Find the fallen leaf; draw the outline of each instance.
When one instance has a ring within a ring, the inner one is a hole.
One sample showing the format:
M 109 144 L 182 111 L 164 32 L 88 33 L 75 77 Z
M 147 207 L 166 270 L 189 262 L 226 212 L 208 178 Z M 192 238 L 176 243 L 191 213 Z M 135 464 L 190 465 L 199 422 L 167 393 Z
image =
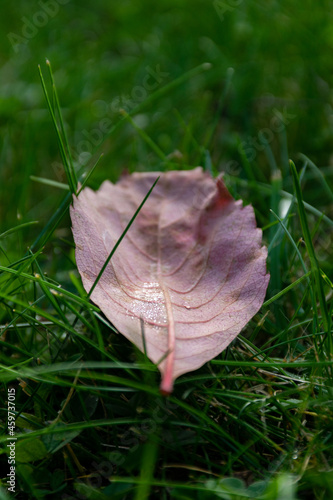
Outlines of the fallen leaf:
M 253 208 L 233 199 L 221 179 L 214 179 L 200 167 L 190 171 L 179 171 L 140 173 L 124 176 L 116 185 L 106 180 L 97 192 L 86 187 L 73 202 L 71 209 L 72 229 L 76 246 L 76 261 L 86 291 L 89 292 L 112 249 L 158 175 L 160 179 L 114 254 L 90 296 L 117 329 L 158 365 L 162 375 L 161 392 L 167 394 L 172 392 L 174 380 L 181 375 L 197 369 L 223 351 L 261 307 L 269 280 L 266 268 L 267 248 L 262 246 L 262 231 L 257 228 Z

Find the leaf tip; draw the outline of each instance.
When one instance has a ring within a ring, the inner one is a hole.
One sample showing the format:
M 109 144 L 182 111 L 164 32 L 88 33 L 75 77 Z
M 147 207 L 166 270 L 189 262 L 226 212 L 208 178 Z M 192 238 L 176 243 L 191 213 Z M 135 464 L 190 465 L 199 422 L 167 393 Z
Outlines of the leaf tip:
M 295 169 L 296 172 L 296 167 L 294 163 L 290 158 L 289 160 L 289 166 L 291 169 L 291 170 Z
M 203 71 L 204 70 L 208 70 L 212 68 L 212 64 L 210 62 L 206 62 L 202 64 Z
M 232 196 L 225 185 L 221 177 L 217 177 L 216 184 L 218 192 L 218 205 L 221 206 L 225 205 L 234 200 Z

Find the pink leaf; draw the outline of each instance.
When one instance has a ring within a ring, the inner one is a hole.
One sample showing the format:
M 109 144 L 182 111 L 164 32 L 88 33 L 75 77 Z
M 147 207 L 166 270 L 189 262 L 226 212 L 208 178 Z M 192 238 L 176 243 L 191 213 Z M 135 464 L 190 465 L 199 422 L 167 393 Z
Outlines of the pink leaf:
M 72 227 L 76 248 L 77 265 L 86 291 L 90 290 L 110 252 L 159 174 L 160 179 L 107 266 L 91 296 L 93 300 L 121 333 L 143 351 L 145 346 L 148 357 L 159 366 L 162 376 L 161 393 L 171 394 L 174 380 L 182 374 L 197 369 L 223 351 L 262 306 L 269 279 L 266 269 L 267 250 L 262 245 L 262 231 L 257 228 L 253 208 L 233 199 L 222 181 L 213 179 L 199 167 L 191 171 L 172 171 L 165 173 L 137 173 L 124 177 L 116 184 L 105 181 L 97 192 L 84 188 L 71 209 Z

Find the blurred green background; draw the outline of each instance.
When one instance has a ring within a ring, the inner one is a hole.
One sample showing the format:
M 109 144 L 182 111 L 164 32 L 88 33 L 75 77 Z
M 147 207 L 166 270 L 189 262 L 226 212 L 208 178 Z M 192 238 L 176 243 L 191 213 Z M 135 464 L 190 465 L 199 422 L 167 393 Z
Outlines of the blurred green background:
M 297 161 L 297 153 L 302 152 L 324 169 L 332 164 L 333 5 L 331 1 L 247 1 L 233 0 L 209 2 L 197 1 L 122 1 L 88 0 L 83 3 L 77 0 L 19 1 L 2 4 L 0 64 L 1 218 L 3 230 L 24 221 L 39 220 L 39 227 L 30 227 L 23 233 L 25 241 L 31 241 L 58 205 L 63 192 L 30 180 L 31 175 L 65 182 L 56 137 L 45 101 L 37 68 L 40 63 L 45 79 L 49 82 L 45 59 L 51 61 L 73 158 L 82 165 L 90 157 L 85 153 L 95 141 L 98 147 L 98 131 L 104 118 L 114 125 L 120 119 L 119 108 L 129 111 L 153 93 L 204 62 L 211 62 L 211 69 L 194 76 L 146 106 L 136 119 L 138 124 L 164 152 L 180 164 L 195 165 L 203 163 L 202 146 L 207 146 L 215 169 L 240 177 L 244 175 L 240 151 L 240 142 L 250 161 L 255 163 L 262 172 L 262 179 L 270 180 L 271 170 L 260 138 L 265 136 L 284 175 L 290 176 L 285 163 L 287 155 Z M 104 178 L 116 179 L 123 170 L 161 169 L 161 161 L 148 147 L 131 125 L 125 124 L 110 136 L 102 132 L 104 143 L 97 148 L 97 157 L 102 151 L 106 154 L 94 174 L 92 184 L 96 187 Z M 275 121 L 281 114 L 286 126 L 283 140 Z M 216 121 L 217 127 L 212 142 L 207 143 L 210 130 Z M 200 146 L 196 147 L 191 134 Z

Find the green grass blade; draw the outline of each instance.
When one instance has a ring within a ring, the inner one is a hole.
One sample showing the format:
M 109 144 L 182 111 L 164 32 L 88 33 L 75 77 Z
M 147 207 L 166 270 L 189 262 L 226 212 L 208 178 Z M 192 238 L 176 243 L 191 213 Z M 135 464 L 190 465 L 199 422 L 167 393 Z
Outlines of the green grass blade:
M 326 180 L 320 169 L 304 154 L 300 153 L 299 155 L 312 169 L 320 180 L 323 186 L 323 187 L 327 194 L 331 202 L 333 201 L 333 192 Z
M 66 196 L 52 216 L 46 224 L 41 232 L 29 248 L 33 250 L 38 246 L 40 248 L 45 245 L 48 240 L 51 236 L 63 217 L 67 211 L 68 206 L 69 206 L 72 199 L 72 194 L 70 191 Z
M 58 113 L 62 135 L 64 139 L 65 144 L 67 151 L 66 157 L 68 160 L 68 166 L 70 173 L 71 177 L 73 180 L 75 185 L 77 185 L 77 178 L 72 159 L 69 145 L 66 132 L 65 131 L 60 104 L 52 70 L 51 64 L 49 60 L 45 60 L 48 67 L 52 85 L 54 97 L 55 97 L 55 103 L 56 109 Z
M 257 190 L 262 194 L 271 194 L 272 189 L 271 186 L 264 183 L 258 182 L 245 181 L 245 180 L 237 177 L 233 177 L 233 181 L 237 184 L 247 187 L 249 189 L 253 189 Z M 323 221 L 325 221 L 329 226 L 333 227 L 333 220 L 325 214 L 308 203 L 303 200 L 303 205 L 309 212 L 318 217 L 321 217 Z M 281 190 L 280 195 L 286 198 L 291 200 L 293 199 L 293 195 L 287 191 Z M 298 203 L 297 197 L 296 199 L 297 203 Z
M 144 500 L 149 498 L 152 485 L 158 452 L 158 443 L 157 436 L 151 436 L 147 443 L 145 445 L 143 451 L 140 479 L 136 493 L 135 500 Z
M 82 183 L 80 188 L 78 192 L 77 193 L 77 197 L 84 188 L 85 187 L 100 161 L 104 155 L 102 153 L 93 166 L 86 175 L 84 173 L 82 176 Z
M 63 183 L 49 179 L 39 177 L 31 175 L 30 178 L 33 181 L 38 182 L 45 185 L 50 185 L 48 186 L 59 188 L 67 191 L 70 189 L 69 188 L 68 184 Z
M 41 81 L 46 101 L 56 133 L 58 141 L 60 152 L 65 170 L 69 186 L 72 194 L 76 194 L 76 189 L 77 183 L 74 176 L 69 164 L 64 144 L 57 122 L 50 100 L 44 79 L 41 69 L 40 64 L 38 67 Z
M 159 176 L 155 181 L 145 197 L 127 225 L 124 231 L 115 245 L 110 253 L 98 275 L 95 280 L 88 294 L 88 297 L 90 297 L 92 293 L 99 281 L 103 273 L 115 252 L 123 239 L 143 206 L 147 200 L 159 179 Z
M 327 305 L 324 291 L 323 282 L 318 262 L 316 257 L 308 224 L 303 202 L 303 198 L 298 176 L 294 163 L 290 160 L 290 166 L 293 178 L 295 191 L 298 204 L 299 215 L 304 239 L 311 264 L 313 275 L 315 279 L 315 287 L 321 310 L 324 329 L 327 333 L 329 328 L 330 322 L 328 314 Z M 329 350 L 332 354 L 332 349 Z
M 304 275 L 285 288 L 275 295 L 268 300 L 263 303 L 263 307 L 266 307 L 277 300 L 286 293 L 291 290 L 305 279 L 307 279 L 311 274 L 311 270 Z
M 138 132 L 141 137 L 155 153 L 161 160 L 163 162 L 167 161 L 167 159 L 165 155 L 161 149 L 159 147 L 148 135 L 143 129 L 138 126 L 130 115 L 129 113 L 122 109 L 120 111 L 122 115 L 126 120 L 130 122 L 134 129 Z
M 30 222 L 24 223 L 14 227 L 0 234 L 0 239 L 3 238 L 4 238 L 9 235 L 26 227 L 40 223 L 37 221 L 32 221 Z
M 62 295 L 71 300 L 87 307 L 93 311 L 99 312 L 100 311 L 98 307 L 88 301 L 85 297 L 81 297 L 63 288 L 58 285 L 44 279 L 44 281 L 41 276 L 32 275 L 8 267 L 0 266 L 0 271 L 11 274 L 15 276 L 15 278 L 23 278 L 26 280 L 38 283 L 43 286 L 55 291 L 61 296 Z

